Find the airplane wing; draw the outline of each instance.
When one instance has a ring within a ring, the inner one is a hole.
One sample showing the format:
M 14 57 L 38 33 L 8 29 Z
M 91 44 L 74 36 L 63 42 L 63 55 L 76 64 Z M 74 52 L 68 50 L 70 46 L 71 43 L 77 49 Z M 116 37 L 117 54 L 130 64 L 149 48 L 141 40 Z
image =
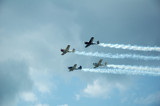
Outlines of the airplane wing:
M 77 64 L 74 64 L 73 69 L 76 69 Z
M 70 45 L 68 45 L 65 50 L 68 51 L 69 51 Z
M 91 37 L 90 41 L 88 42 L 91 44 L 93 42 L 94 38 L 95 37 Z
M 77 64 L 73 65 L 75 66 L 68 67 L 69 71 L 72 71 L 76 69 Z
M 61 55 L 67 54 L 65 52 L 61 52 L 63 53 Z
M 102 65 L 101 64 L 103 60 L 104 59 L 100 59 L 98 63 L 98 65 Z
M 90 44 L 86 44 L 85 48 L 88 48 L 86 47 L 90 46 Z

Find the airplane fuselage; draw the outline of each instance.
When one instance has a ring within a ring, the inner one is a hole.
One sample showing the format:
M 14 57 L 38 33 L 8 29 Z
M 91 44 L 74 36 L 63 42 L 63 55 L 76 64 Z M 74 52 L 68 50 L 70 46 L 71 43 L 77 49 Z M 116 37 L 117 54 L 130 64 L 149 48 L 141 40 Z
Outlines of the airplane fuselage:
M 77 64 L 73 65 L 75 66 L 68 67 L 70 73 L 70 71 L 78 70 L 81 70 L 82 68 L 82 66 L 80 66 L 77 68 L 76 69 Z
M 94 63 L 92 64 L 96 67 L 93 68 L 96 68 L 100 66 L 103 66 L 103 64 L 100 64 Z
M 94 37 L 91 37 L 90 41 L 88 42 L 83 42 L 86 44 L 85 48 L 86 48 L 91 45 L 99 44 L 99 41 L 98 41 L 95 43 L 93 43 Z
M 68 51 L 63 49 L 61 49 L 62 55 L 66 54 Z

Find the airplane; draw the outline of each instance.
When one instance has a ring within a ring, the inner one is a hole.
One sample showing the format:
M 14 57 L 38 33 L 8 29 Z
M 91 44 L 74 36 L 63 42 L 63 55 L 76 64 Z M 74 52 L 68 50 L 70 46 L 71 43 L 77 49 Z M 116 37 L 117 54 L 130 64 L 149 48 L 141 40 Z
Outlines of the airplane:
M 70 73 L 70 71 L 78 70 L 81 70 L 82 68 L 82 66 L 80 66 L 77 68 L 76 69 L 77 65 L 78 64 L 74 64 L 74 66 L 68 67 Z
M 62 54 L 60 55 L 63 55 L 69 52 L 75 52 L 75 49 L 73 47 L 72 51 L 69 51 L 70 45 L 67 45 L 66 49 L 61 49 Z
M 88 42 L 84 42 L 84 44 L 86 44 L 85 48 L 86 48 L 91 45 L 99 44 L 99 41 L 98 41 L 95 43 L 93 43 L 94 37 L 91 37 L 90 41 Z
M 95 69 L 96 68 L 100 66 L 106 66 L 107 64 L 107 63 L 106 61 L 103 65 L 102 63 L 103 59 L 100 59 L 98 63 L 93 63 Z

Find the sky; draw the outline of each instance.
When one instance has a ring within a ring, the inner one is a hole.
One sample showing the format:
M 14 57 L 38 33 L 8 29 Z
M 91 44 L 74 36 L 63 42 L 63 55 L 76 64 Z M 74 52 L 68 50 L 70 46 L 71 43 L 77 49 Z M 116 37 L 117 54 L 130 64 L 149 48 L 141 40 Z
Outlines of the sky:
M 127 54 L 125 53 L 152 56 L 160 56 L 159 52 L 153 51 L 135 51 L 101 47 L 96 45 L 85 48 L 84 41 L 88 41 L 93 36 L 95 41 L 99 40 L 100 43 L 123 44 L 146 46 L 155 46 L 160 47 L 160 19 L 160 2 L 156 0 L 82 0 L 78 1 L 72 0 L 13 0 L 0 0 L 0 106 L 83 106 L 129 106 L 160 106 L 160 76 L 144 75 L 117 74 L 105 73 L 99 73 L 85 72 L 81 70 L 77 70 L 69 73 L 67 67 L 75 64 L 80 65 L 84 68 L 93 68 L 93 62 L 99 61 L 100 57 L 87 56 L 71 53 L 61 56 L 60 49 L 64 48 L 68 45 L 71 45 L 70 49 L 74 48 L 78 51 L 118 54 Z M 160 63 L 160 60 L 149 60 L 127 59 L 101 58 L 109 64 L 122 65 L 144 66 L 153 67 L 158 67 Z

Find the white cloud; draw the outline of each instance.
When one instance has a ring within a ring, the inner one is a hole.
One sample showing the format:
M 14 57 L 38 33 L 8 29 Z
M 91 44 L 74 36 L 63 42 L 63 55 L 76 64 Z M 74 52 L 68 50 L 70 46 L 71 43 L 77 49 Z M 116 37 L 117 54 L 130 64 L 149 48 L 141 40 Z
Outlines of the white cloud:
M 68 104 L 64 104 L 62 105 L 56 105 L 59 106 L 70 106 Z
M 50 93 L 52 88 L 55 88 L 55 84 L 54 86 L 53 83 L 51 81 L 51 76 L 47 70 L 39 70 L 32 68 L 30 68 L 30 73 L 32 80 L 33 78 L 34 84 L 35 86 L 38 91 L 42 93 Z
M 157 103 L 155 104 L 160 104 L 160 92 L 156 92 L 158 93 L 151 94 L 145 97 L 139 97 L 134 100 L 135 103 L 146 105 L 152 104 Z
M 39 104 L 41 103 L 34 105 L 36 106 L 49 106 L 49 104 Z
M 47 84 L 41 83 L 36 83 L 36 85 L 38 89 L 41 93 L 49 93 L 51 91 L 49 86 Z
M 127 88 L 125 85 L 119 82 L 116 82 L 115 85 L 115 87 L 119 89 L 120 92 L 125 91 Z
M 115 81 L 117 82 L 112 81 L 112 82 L 106 80 L 108 79 L 104 79 L 100 78 L 95 80 L 94 80 L 92 84 L 88 84 L 87 86 L 83 91 L 83 95 L 87 97 L 96 97 L 109 98 L 110 96 L 110 95 L 114 89 L 118 89 L 119 92 L 121 93 L 121 92 L 126 90 L 127 88 L 127 86 L 122 83 L 124 82 L 119 82 Z
M 37 98 L 35 94 L 31 92 L 24 92 L 21 94 L 21 98 L 25 101 L 29 102 L 33 102 L 37 101 Z
M 80 101 L 80 95 L 78 94 L 75 95 L 76 97 L 77 102 L 79 99 Z
M 108 97 L 108 95 L 110 91 L 111 90 L 110 85 L 105 85 L 103 82 L 102 84 L 100 80 L 94 80 L 93 84 L 88 84 L 87 87 L 82 91 L 84 92 L 86 96 L 93 97 L 100 97 L 101 96 Z

